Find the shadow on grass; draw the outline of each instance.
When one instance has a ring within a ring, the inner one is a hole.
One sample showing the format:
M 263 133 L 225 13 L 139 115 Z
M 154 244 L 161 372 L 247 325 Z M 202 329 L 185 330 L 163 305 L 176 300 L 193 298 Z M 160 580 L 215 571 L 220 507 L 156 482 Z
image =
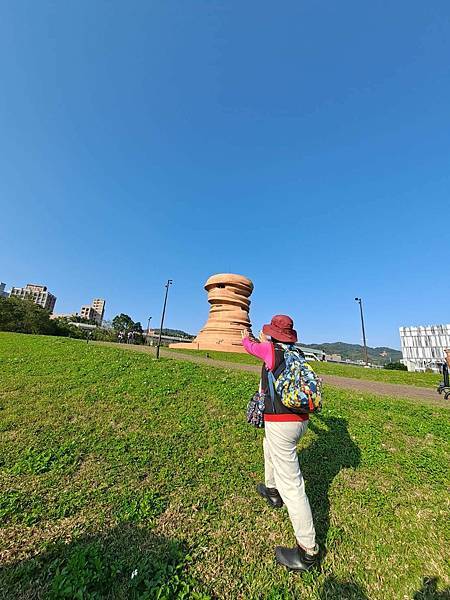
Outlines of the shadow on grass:
M 300 467 L 305 479 L 306 491 L 312 508 L 318 544 L 323 548 L 340 537 L 339 531 L 330 531 L 330 510 L 329 489 L 334 479 L 343 468 L 356 468 L 360 463 L 361 454 L 359 448 L 350 437 L 347 427 L 347 422 L 344 418 L 330 417 L 322 415 L 317 415 L 309 422 L 309 429 L 317 435 L 316 439 L 307 447 L 299 452 L 299 459 Z M 319 428 L 315 423 L 316 419 L 320 424 Z
M 424 577 L 421 589 L 415 593 L 412 600 L 450 600 L 450 587 L 440 591 L 437 590 L 438 577 Z
M 318 596 L 319 600 L 369 600 L 369 598 L 360 586 L 354 582 L 350 581 L 341 581 L 333 576 L 328 576 L 319 591 L 319 595 Z
M 174 600 L 188 598 L 199 600 L 212 599 L 203 591 L 204 587 L 189 574 L 190 558 L 186 548 L 181 543 L 154 535 L 150 530 L 129 524 L 122 524 L 102 534 L 85 535 L 73 540 L 69 543 L 59 542 L 49 545 L 40 555 L 5 566 L 0 571 L 0 599 L 23 600 L 81 598 L 90 600 L 103 598 L 126 599 L 147 599 Z

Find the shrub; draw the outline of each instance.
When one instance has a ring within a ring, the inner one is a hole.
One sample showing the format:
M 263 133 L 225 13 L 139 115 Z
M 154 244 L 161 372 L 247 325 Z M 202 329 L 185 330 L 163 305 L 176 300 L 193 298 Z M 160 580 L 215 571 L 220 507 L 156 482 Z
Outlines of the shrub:
M 408 370 L 406 366 L 403 363 L 399 362 L 392 362 L 384 365 L 384 368 L 390 370 L 397 370 L 406 371 Z

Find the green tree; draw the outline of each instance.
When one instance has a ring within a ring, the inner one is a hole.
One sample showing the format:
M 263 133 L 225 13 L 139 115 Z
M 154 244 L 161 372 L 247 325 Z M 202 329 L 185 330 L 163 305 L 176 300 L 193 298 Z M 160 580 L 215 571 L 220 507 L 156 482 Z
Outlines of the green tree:
M 114 318 L 111 323 L 114 330 L 116 334 L 123 333 L 125 337 L 125 342 L 127 339 L 128 333 L 133 332 L 133 338 L 134 343 L 139 344 L 144 344 L 143 330 L 142 326 L 140 322 L 134 322 L 129 315 L 122 313 Z
M 117 333 L 113 329 L 103 328 L 96 328 L 91 335 L 93 340 L 101 341 L 116 342 L 117 340 Z
M 77 339 L 84 339 L 86 335 L 84 331 L 70 322 L 72 320 L 65 317 L 61 317 L 53 320 L 56 330 L 55 335 L 70 337 Z
M 143 344 L 144 343 L 143 330 L 142 326 L 140 322 L 136 322 L 135 321 L 133 330 L 135 334 L 134 339 L 135 343 L 139 344 Z
M 7 298 L 0 298 L 0 330 L 23 333 L 58 335 L 58 328 L 56 323 L 50 319 L 50 312 L 35 304 L 30 299 L 23 299 L 12 296 Z
M 133 320 L 126 314 L 122 313 L 114 317 L 112 321 L 112 325 L 113 329 L 117 332 L 122 332 L 127 333 L 133 330 L 135 324 Z

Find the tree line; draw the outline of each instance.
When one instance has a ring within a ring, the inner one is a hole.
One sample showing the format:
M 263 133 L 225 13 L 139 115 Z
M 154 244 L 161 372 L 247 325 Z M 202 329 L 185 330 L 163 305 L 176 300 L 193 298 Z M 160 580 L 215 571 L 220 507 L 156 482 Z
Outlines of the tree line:
M 19 333 L 48 335 L 69 337 L 81 339 L 89 339 L 105 341 L 117 341 L 119 334 L 126 340 L 129 333 L 133 333 L 133 343 L 144 343 L 143 330 L 140 321 L 135 322 L 127 315 L 123 313 L 117 316 L 105 327 L 98 327 L 88 330 L 79 327 L 73 323 L 88 324 L 93 323 L 80 317 L 63 317 L 51 319 L 51 313 L 29 299 L 24 299 L 11 296 L 0 298 L 0 331 L 5 331 Z

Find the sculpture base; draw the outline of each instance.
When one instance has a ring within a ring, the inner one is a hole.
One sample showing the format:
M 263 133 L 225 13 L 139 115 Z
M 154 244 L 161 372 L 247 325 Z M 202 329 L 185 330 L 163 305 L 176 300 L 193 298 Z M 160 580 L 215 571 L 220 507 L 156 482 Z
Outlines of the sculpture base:
M 169 348 L 183 350 L 183 349 L 194 350 L 209 350 L 213 351 L 224 352 L 245 353 L 245 349 L 243 347 L 241 343 L 237 344 L 205 343 L 197 342 L 182 342 L 178 343 L 169 344 Z

